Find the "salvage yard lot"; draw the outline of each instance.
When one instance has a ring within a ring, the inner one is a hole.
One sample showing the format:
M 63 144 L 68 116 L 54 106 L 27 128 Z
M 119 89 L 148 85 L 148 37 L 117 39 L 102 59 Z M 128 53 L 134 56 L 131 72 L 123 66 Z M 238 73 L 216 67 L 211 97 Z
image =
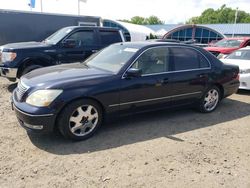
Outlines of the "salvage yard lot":
M 95 136 L 83 142 L 74 142 L 65 140 L 59 135 L 28 135 L 24 129 L 19 126 L 13 111 L 10 107 L 10 100 L 11 92 L 15 85 L 0 77 L 0 122 L 1 126 L 0 137 L 0 187 L 130 187 L 237 187 L 250 188 L 250 92 L 242 91 L 224 100 L 215 112 L 208 114 L 202 114 L 189 109 L 156 112 L 132 116 L 110 123 L 106 123 Z

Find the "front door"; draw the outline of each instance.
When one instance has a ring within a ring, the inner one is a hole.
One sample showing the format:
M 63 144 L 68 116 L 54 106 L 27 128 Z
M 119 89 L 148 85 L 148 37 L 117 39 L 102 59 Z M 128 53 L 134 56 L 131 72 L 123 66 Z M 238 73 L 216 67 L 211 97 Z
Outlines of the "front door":
M 91 29 L 87 30 L 81 30 L 77 31 L 65 39 L 66 40 L 74 40 L 76 44 L 74 47 L 61 47 L 61 53 L 60 62 L 63 63 L 77 62 L 85 60 L 88 57 L 94 53 L 98 51 L 99 48 L 97 39 L 96 35 L 95 30 Z
M 172 89 L 171 78 L 167 72 L 169 67 L 168 66 L 168 48 L 164 47 L 157 47 L 148 49 L 141 54 L 138 59 L 134 62 L 130 68 L 142 69 L 142 74 L 140 77 L 128 78 L 124 78 L 121 80 L 120 101 L 120 109 L 122 113 L 132 113 L 140 111 L 146 111 L 159 108 L 166 107 L 170 107 L 171 99 L 171 91 Z M 170 92 L 166 94 L 166 90 L 169 90 Z

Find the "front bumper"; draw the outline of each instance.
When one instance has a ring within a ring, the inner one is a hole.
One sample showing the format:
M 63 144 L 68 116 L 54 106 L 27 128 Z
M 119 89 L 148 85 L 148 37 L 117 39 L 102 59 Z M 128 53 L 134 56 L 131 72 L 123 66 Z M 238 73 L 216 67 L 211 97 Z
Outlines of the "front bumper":
M 239 89 L 241 89 L 250 90 L 250 74 L 240 74 L 240 80 L 239 78 L 240 84 Z
M 4 67 L 0 67 L 0 74 L 2 77 L 11 78 L 12 79 L 17 77 L 17 73 L 18 69 L 16 68 L 10 68 Z
M 52 114 L 48 114 L 38 115 L 31 114 L 24 112 L 16 107 L 12 102 L 13 109 L 15 112 L 20 125 L 28 131 L 30 131 L 40 133 L 48 133 L 53 132 L 56 120 L 56 115 Z

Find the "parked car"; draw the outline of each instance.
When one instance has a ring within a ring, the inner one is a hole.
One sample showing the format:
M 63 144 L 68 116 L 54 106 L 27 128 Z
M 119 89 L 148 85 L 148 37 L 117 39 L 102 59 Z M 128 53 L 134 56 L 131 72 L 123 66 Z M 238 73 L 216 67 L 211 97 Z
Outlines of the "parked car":
M 210 52 L 218 58 L 220 58 L 218 59 L 224 58 L 231 53 L 236 50 L 247 46 L 250 46 L 250 39 L 249 37 L 246 37 L 242 38 L 225 38 L 213 44 L 214 45 L 210 47 L 206 47 L 205 49 Z
M 119 42 L 123 42 L 124 40 L 123 34 L 117 29 L 113 28 L 97 27 L 92 27 L 72 26 L 70 27 L 66 27 L 56 32 L 42 42 L 32 42 L 14 43 L 1 46 L 0 51 L 0 75 L 7 78 L 11 81 L 15 81 L 16 79 L 29 72 L 35 69 L 59 64 L 70 63 L 84 60 L 92 54 L 105 47 L 113 43 Z
M 194 106 L 202 112 L 206 113 L 214 111 L 217 107 L 221 99 L 235 93 L 238 89 L 239 84 L 238 75 L 239 70 L 238 66 L 224 64 L 210 53 L 198 47 L 183 44 L 160 42 L 132 42 L 130 43 L 120 43 L 114 44 L 93 55 L 83 63 L 78 63 L 67 65 L 61 65 L 35 70 L 21 77 L 17 87 L 14 91 L 12 97 L 14 110 L 21 125 L 26 129 L 41 132 L 51 132 L 57 127 L 66 138 L 78 140 L 85 139 L 93 135 L 103 122 L 104 117 L 108 118 L 148 111 L 177 106 L 190 105 Z
M 239 89 L 243 89 L 250 90 L 250 48 L 248 47 L 244 48 L 243 48 L 234 52 L 229 55 L 224 59 L 221 60 L 225 63 L 232 64 L 239 66 L 240 72 L 240 84 Z

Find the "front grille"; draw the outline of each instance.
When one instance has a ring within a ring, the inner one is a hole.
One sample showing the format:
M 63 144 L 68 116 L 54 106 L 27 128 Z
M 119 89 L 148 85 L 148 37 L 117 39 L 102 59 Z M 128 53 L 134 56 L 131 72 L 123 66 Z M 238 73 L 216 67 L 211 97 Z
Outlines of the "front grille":
M 29 87 L 25 85 L 20 81 L 19 80 L 16 90 L 16 95 L 18 100 L 20 101 L 25 93 L 29 88 Z
M 220 53 L 221 52 L 215 51 L 210 51 L 210 53 L 211 53 L 215 56 L 217 57 Z

